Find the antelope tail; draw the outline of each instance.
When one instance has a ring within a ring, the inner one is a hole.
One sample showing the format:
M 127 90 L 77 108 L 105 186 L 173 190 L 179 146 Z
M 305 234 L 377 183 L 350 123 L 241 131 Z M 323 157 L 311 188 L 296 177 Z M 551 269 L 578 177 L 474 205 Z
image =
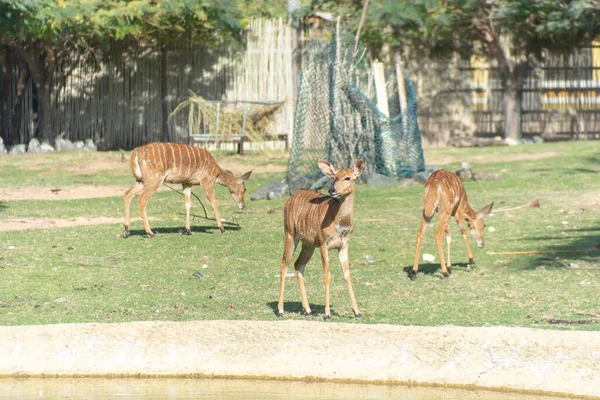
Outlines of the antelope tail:
M 130 157 L 130 164 L 131 170 L 137 181 L 142 181 L 142 173 L 138 156 L 138 150 L 134 149 Z

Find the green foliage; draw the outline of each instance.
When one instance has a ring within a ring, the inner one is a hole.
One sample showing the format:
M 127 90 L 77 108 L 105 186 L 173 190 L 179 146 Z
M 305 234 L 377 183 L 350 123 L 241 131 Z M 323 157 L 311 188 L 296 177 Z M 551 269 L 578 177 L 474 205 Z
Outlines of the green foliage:
M 366 45 L 371 48 L 381 48 L 386 44 L 392 47 L 405 46 L 420 47 L 442 51 L 453 50 L 458 48 L 471 47 L 473 40 L 480 40 L 485 43 L 493 36 L 496 40 L 502 35 L 510 36 L 516 46 L 538 52 L 542 48 L 564 48 L 593 39 L 600 33 L 600 11 L 592 0 L 555 1 L 551 0 L 495 0 L 489 1 L 469 0 L 374 0 L 369 3 L 367 18 L 361 36 Z M 360 18 L 363 1 L 349 0 L 321 0 L 312 2 L 305 12 L 314 11 L 330 11 L 342 16 L 349 30 L 356 31 Z
M 355 229 L 349 248 L 354 289 L 363 318 L 362 323 L 483 326 L 494 325 L 599 330 L 597 293 L 600 280 L 600 251 L 585 251 L 598 243 L 600 216 L 598 209 L 598 141 L 497 148 L 429 149 L 424 154 L 429 163 L 443 164 L 449 170 L 459 169 L 460 162 L 469 161 L 478 174 L 501 173 L 501 179 L 465 182 L 471 204 L 477 209 L 495 199 L 495 210 L 485 223 L 496 231 L 485 231 L 486 248 L 474 250 L 476 270 L 467 272 L 464 244 L 455 223 L 451 225 L 454 272 L 449 279 L 441 279 L 438 263 L 422 263 L 417 281 L 409 281 L 421 211 L 423 186 L 360 187 L 356 194 Z M 0 232 L 0 325 L 76 322 L 113 322 L 143 320 L 171 320 L 234 319 L 273 320 L 279 289 L 279 264 L 283 247 L 282 207 L 286 199 L 247 202 L 247 209 L 240 213 L 224 188 L 216 188 L 221 214 L 229 221 L 236 220 L 242 227 L 226 226 L 226 234 L 220 234 L 214 222 L 197 217 L 192 223 L 192 237 L 176 234 L 183 224 L 185 210 L 182 196 L 171 191 L 159 191 L 147 206 L 157 237 L 146 238 L 140 220 L 132 222 L 132 236 L 122 240 L 122 196 L 82 200 L 28 200 L 0 202 L 0 225 L 9 219 L 97 217 L 118 218 L 116 223 L 63 228 Z M 119 161 L 120 153 L 95 153 L 90 165 L 113 167 L 76 172 L 86 156 L 79 153 L 0 158 L 0 169 L 9 173 L 0 175 L 2 188 L 13 176 L 22 182 L 10 186 L 79 187 L 81 180 L 120 185 L 124 189 L 132 182 L 127 164 Z M 320 259 L 317 253 L 306 267 L 305 276 L 309 300 L 317 315 L 308 318 L 301 315 L 298 285 L 294 276 L 287 279 L 285 299 L 286 319 L 311 319 L 319 322 L 325 301 Z M 333 321 L 351 321 L 352 316 L 346 286 L 335 253 L 331 252 Z M 283 173 L 254 172 L 248 183 L 248 196 L 261 184 L 283 177 Z M 285 158 L 264 159 L 252 155 L 235 161 L 285 167 Z M 501 213 L 503 207 L 515 206 L 539 198 L 542 207 Z M 423 251 L 437 256 L 432 227 L 426 232 Z M 65 165 L 73 165 L 68 176 L 47 173 Z M 592 321 L 587 325 L 551 324 L 552 320 Z M 515 251 L 543 251 L 539 254 L 490 254 Z M 194 200 L 192 214 L 203 215 L 201 206 Z M 231 155 L 220 154 L 217 159 L 230 161 Z M 140 215 L 133 203 L 132 217 Z M 201 188 L 193 189 L 204 200 Z M 198 270 L 204 277 L 193 277 Z M 368 254 L 375 262 L 366 262 Z
M 523 48 L 530 52 L 538 52 L 543 48 L 563 48 L 591 40 L 600 33 L 600 13 L 591 1 L 579 0 L 560 2 L 549 0 L 500 0 L 484 2 L 472 0 L 453 0 L 441 2 L 438 6 L 430 8 L 423 7 L 421 12 L 426 12 L 429 17 L 425 19 L 424 25 L 428 34 L 426 39 L 435 42 L 449 36 L 456 40 L 455 43 L 465 44 L 474 39 L 482 41 L 486 46 L 498 46 L 497 42 L 502 35 L 513 41 L 514 48 Z
M 4 22 L 0 25 L 2 36 L 16 35 L 22 37 L 32 36 L 36 38 L 54 37 L 61 34 L 75 33 L 79 35 L 121 39 L 131 37 L 140 40 L 156 39 L 173 40 L 179 37 L 186 37 L 193 40 L 210 41 L 240 32 L 242 15 L 236 0 L 168 0 L 157 2 L 153 0 L 119 1 L 108 2 L 95 0 L 28 0 L 24 2 L 17 0 L 4 0 L 0 5 L 0 13 Z
M 106 29 L 118 39 L 131 36 L 141 39 L 148 38 L 175 39 L 179 36 L 201 41 L 213 41 L 220 35 L 224 36 L 241 31 L 240 21 L 241 15 L 234 0 L 206 0 L 202 1 L 180 0 L 170 0 L 158 2 L 146 0 L 123 2 L 103 3 L 90 18 L 97 30 L 101 31 Z

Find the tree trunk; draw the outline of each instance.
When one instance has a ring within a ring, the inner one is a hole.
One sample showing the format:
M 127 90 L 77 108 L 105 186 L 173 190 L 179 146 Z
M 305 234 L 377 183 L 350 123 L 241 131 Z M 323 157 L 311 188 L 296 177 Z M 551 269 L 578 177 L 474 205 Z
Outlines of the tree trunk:
M 522 136 L 521 127 L 521 122 L 522 110 L 521 105 L 522 85 L 518 85 L 510 82 L 505 85 L 503 95 L 504 117 L 504 128 L 505 138 L 519 142 Z
M 55 137 L 55 133 L 52 128 L 50 115 L 51 109 L 51 85 L 47 83 L 45 78 L 42 82 L 36 82 L 38 98 L 37 121 L 37 136 L 40 142 L 47 142 L 54 145 Z
M 45 39 L 27 47 L 16 46 L 17 51 L 27 66 L 34 84 L 37 90 L 37 130 L 34 134 L 41 141 L 45 141 L 53 145 L 57 133 L 53 131 L 50 117 L 52 106 L 51 95 L 55 65 L 55 53 L 50 39 Z
M 494 28 L 487 25 L 489 21 L 481 21 L 483 22 L 475 26 L 479 38 L 487 47 L 490 57 L 495 58 L 498 64 L 498 69 L 501 79 L 503 88 L 504 126 L 504 132 L 505 138 L 520 142 L 522 135 L 521 127 L 522 115 L 522 90 L 531 69 L 529 58 L 526 49 L 517 47 L 515 48 L 510 36 L 497 36 Z
M 521 57 L 518 63 L 506 62 L 500 64 L 500 74 L 502 78 L 503 90 L 504 124 L 504 130 L 505 138 L 519 142 L 522 137 L 522 94 L 523 88 L 531 67 L 526 57 Z
M 0 82 L 0 137 L 2 137 L 6 145 L 10 145 L 9 141 L 10 139 L 10 131 L 9 118 L 10 112 L 9 108 L 10 88 L 12 73 L 12 66 L 9 59 L 8 49 L 2 47 L 0 50 L 0 64 L 2 79 Z
M 29 71 L 26 66 L 22 65 L 22 69 L 20 75 L 17 87 L 17 92 L 16 96 L 15 103 L 11 111 L 11 130 L 9 133 L 8 140 L 9 140 L 8 144 L 12 144 L 19 141 L 18 139 L 20 135 L 21 124 L 22 114 L 22 110 L 21 110 L 25 93 L 30 79 Z

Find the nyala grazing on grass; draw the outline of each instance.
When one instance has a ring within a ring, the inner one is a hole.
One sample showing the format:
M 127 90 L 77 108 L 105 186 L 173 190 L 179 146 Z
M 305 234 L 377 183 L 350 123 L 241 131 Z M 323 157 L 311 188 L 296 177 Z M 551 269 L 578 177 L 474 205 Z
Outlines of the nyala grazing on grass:
M 456 174 L 446 170 L 438 170 L 429 177 L 425 185 L 423 200 L 424 204 L 421 226 L 418 232 L 416 254 L 411 279 L 415 281 L 418 271 L 420 251 L 424 235 L 431 220 L 436 211 L 439 213 L 439 225 L 435 235 L 435 239 L 440 259 L 441 272 L 446 278 L 451 272 L 451 267 L 450 251 L 451 237 L 448 224 L 452 215 L 456 219 L 465 242 L 469 259 L 469 269 L 473 269 L 474 261 L 467 237 L 467 231 L 465 227 L 465 220 L 478 247 L 484 248 L 483 232 L 485 227 L 484 218 L 490 214 L 494 203 L 489 204 L 478 212 L 472 209 L 467 200 L 467 195 L 462 182 Z M 447 266 L 445 262 L 442 240 L 445 233 L 447 245 Z
M 315 249 L 319 248 L 324 271 L 324 279 L 326 291 L 324 319 L 330 319 L 330 286 L 331 276 L 329 262 L 329 250 L 337 249 L 355 316 L 360 317 L 352 287 L 348 256 L 348 246 L 353 227 L 352 221 L 354 205 L 355 180 L 362 174 L 364 167 L 364 162 L 360 160 L 351 168 L 339 170 L 330 163 L 323 161 L 318 162 L 319 169 L 327 176 L 333 178 L 333 182 L 329 191 L 331 197 L 323 195 L 315 191 L 305 190 L 298 190 L 284 205 L 284 250 L 280 268 L 280 293 L 278 305 L 278 317 L 283 316 L 284 289 L 287 270 L 298 243 L 302 241 L 302 247 L 299 255 L 294 265 L 300 288 L 301 299 L 303 308 L 307 315 L 312 313 L 307 298 L 304 282 L 304 268 L 311 258 Z
M 149 224 L 146 212 L 146 206 L 151 197 L 163 182 L 182 184 L 185 201 L 186 211 L 185 234 L 191 234 L 190 222 L 191 190 L 193 185 L 200 185 L 205 191 L 214 211 L 217 224 L 219 229 L 225 232 L 217 206 L 213 185 L 217 183 L 228 188 L 234 201 L 240 209 L 244 208 L 244 194 L 246 190 L 244 182 L 250 177 L 251 170 L 238 179 L 229 171 L 221 169 L 209 152 L 204 149 L 176 143 L 151 143 L 135 148 L 132 152 L 130 158 L 130 166 L 136 181 L 124 194 L 125 216 L 125 224 L 124 237 L 129 236 L 130 218 L 130 202 L 134 196 L 139 195 L 138 204 L 146 233 L 151 237 L 154 236 Z

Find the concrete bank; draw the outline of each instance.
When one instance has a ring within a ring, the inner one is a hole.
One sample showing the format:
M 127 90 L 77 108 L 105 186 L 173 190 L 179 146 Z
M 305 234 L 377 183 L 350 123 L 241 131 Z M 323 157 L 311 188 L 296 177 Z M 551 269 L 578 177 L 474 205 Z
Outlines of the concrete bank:
M 384 383 L 411 383 L 508 389 L 541 393 L 559 393 L 600 398 L 600 332 L 570 332 L 501 327 L 471 328 L 447 326 L 429 327 L 327 323 L 316 321 L 283 321 L 140 322 L 112 324 L 67 324 L 34 326 L 0 327 L 0 376 L 129 376 L 134 375 L 157 376 L 213 376 L 302 379 L 309 378 Z

